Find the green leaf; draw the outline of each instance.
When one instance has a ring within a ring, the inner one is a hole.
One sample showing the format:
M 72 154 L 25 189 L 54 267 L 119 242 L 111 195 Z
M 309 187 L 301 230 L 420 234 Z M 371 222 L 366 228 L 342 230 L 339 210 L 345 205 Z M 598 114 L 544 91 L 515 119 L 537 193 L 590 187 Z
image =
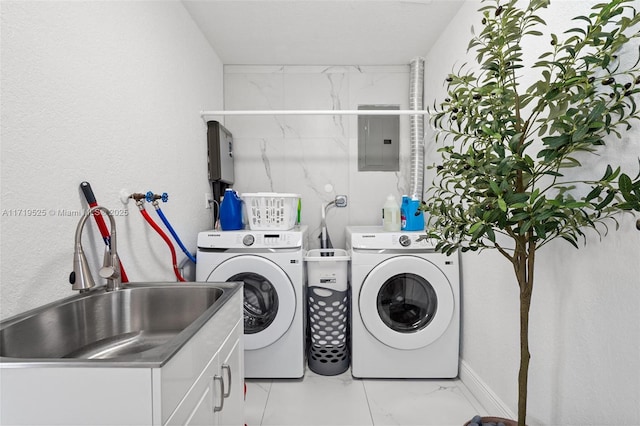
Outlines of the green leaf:
M 490 241 L 495 242 L 496 238 L 494 230 L 490 227 L 489 226 L 486 230 L 487 237 Z
M 603 187 L 597 186 L 598 187 L 594 187 L 584 199 L 586 200 L 584 201 L 590 201 L 599 196 L 603 189 Z
M 470 234 L 474 234 L 483 224 L 483 222 L 476 222 L 469 228 L 468 233 Z
M 530 214 L 527 212 L 522 212 L 515 214 L 509 219 L 513 222 L 518 222 L 522 220 L 526 219 L 530 217 Z
M 610 165 L 607 165 L 607 170 L 605 174 L 606 178 L 601 179 L 607 182 L 612 182 L 619 175 L 621 170 L 619 166 L 614 170 L 613 171 Z
M 484 234 L 486 225 L 482 224 L 481 225 L 481 226 L 476 229 L 472 234 L 471 237 L 472 241 L 474 241 L 478 239 Z
M 522 227 L 520 227 L 519 232 L 520 235 L 525 235 L 531 227 L 533 224 L 533 219 L 530 220 L 524 223 Z
M 514 205 L 524 203 L 528 201 L 530 197 L 529 194 L 523 193 L 512 193 L 504 195 L 506 196 L 503 197 L 510 207 L 514 208 Z
M 580 248 L 578 247 L 576 239 L 566 234 L 561 234 L 560 237 L 572 244 L 576 249 Z
M 539 195 L 540 193 L 540 192 L 539 188 L 536 188 L 531 194 L 529 201 L 530 203 L 534 203 Z
M 492 191 L 496 196 L 502 193 L 499 188 L 499 187 L 495 181 L 490 181 L 489 184 Z
M 630 193 L 633 189 L 633 183 L 631 179 L 628 175 L 624 174 L 621 174 L 618 181 L 619 188 L 622 193 Z
M 587 126 L 584 126 L 580 127 L 573 133 L 571 137 L 571 141 L 575 143 L 576 142 L 582 141 L 587 134 L 590 130 L 591 129 Z
M 589 205 L 589 203 L 585 202 L 574 201 L 566 204 L 565 205 L 566 208 L 573 209 L 583 208 Z
M 602 117 L 602 115 L 606 109 L 606 105 L 603 101 L 599 101 L 596 105 L 590 112 L 587 118 L 587 122 L 592 122 Z
M 601 210 L 612 202 L 615 197 L 615 192 L 613 191 L 609 191 L 607 195 L 603 201 L 597 205 L 595 207 L 596 210 Z
M 571 142 L 570 135 L 566 134 L 563 134 L 558 136 L 548 136 L 543 139 L 543 143 L 553 149 L 557 149 Z

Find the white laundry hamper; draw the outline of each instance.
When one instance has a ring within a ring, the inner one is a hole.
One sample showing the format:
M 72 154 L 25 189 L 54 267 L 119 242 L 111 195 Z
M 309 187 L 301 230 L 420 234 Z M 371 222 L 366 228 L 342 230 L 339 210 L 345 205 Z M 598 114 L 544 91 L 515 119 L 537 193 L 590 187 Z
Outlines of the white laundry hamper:
M 300 194 L 270 193 L 243 193 L 240 197 L 244 202 L 248 225 L 251 230 L 290 230 L 295 226 L 300 198 Z
M 307 252 L 305 259 L 307 270 L 307 298 L 309 333 L 308 364 L 310 369 L 318 374 L 330 376 L 340 374 L 347 370 L 350 364 L 349 333 L 349 306 L 350 298 L 348 280 L 348 264 L 350 257 L 346 251 L 341 249 L 315 249 Z

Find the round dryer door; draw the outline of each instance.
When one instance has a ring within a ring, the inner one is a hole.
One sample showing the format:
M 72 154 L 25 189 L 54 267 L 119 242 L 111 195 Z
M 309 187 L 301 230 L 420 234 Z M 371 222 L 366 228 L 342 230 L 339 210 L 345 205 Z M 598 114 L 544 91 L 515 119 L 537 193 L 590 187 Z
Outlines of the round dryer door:
M 213 270 L 207 279 L 208 282 L 217 281 L 225 282 L 232 281 L 244 281 L 244 347 L 249 350 L 258 349 L 265 347 L 275 342 L 286 333 L 292 324 L 295 312 L 295 293 L 292 282 L 283 270 L 275 263 L 267 259 L 253 255 L 240 255 L 226 260 Z
M 409 350 L 416 349 L 429 345 L 437 339 L 447 330 L 454 313 L 454 297 L 449 281 L 439 268 L 424 258 L 413 256 L 403 255 L 390 258 L 377 265 L 367 276 L 362 284 L 358 302 L 362 320 L 368 332 L 381 342 L 393 348 Z

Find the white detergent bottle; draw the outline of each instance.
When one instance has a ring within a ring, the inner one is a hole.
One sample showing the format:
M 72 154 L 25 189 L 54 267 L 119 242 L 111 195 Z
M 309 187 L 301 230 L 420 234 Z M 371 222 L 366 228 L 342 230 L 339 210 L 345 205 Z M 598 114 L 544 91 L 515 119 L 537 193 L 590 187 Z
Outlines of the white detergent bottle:
M 401 217 L 400 208 L 394 196 L 393 195 L 389 195 L 383 207 L 383 227 L 384 231 L 401 231 Z

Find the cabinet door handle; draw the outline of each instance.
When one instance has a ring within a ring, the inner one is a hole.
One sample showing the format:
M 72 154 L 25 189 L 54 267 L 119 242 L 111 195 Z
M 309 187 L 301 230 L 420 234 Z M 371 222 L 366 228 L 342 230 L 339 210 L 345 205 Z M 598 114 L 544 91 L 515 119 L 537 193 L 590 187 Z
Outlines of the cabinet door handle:
M 227 371 L 228 383 L 226 392 L 223 393 L 224 398 L 228 398 L 230 396 L 231 392 L 232 382 L 232 378 L 231 367 L 227 364 L 223 364 L 221 368 L 223 372 L 224 371 Z M 224 384 L 224 379 L 223 382 Z
M 218 375 L 214 375 L 213 380 L 214 384 L 214 388 L 217 381 L 219 384 L 219 392 L 220 398 L 219 396 L 220 405 L 218 406 L 215 401 L 215 396 L 216 392 L 214 392 L 214 406 L 213 411 L 216 412 L 222 411 L 224 406 L 224 386 L 223 379 L 222 377 Z

